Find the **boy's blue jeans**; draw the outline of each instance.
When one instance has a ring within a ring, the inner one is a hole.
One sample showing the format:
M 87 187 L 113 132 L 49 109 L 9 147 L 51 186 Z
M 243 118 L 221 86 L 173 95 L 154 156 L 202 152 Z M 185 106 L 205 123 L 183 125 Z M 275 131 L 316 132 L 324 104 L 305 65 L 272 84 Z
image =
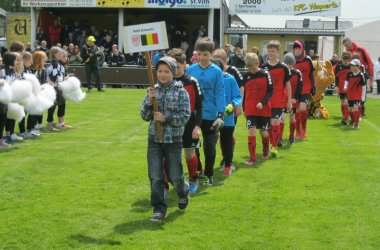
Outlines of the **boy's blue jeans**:
M 166 213 L 167 207 L 165 203 L 164 196 L 164 166 L 168 179 L 168 181 L 171 182 L 179 197 L 185 197 L 186 195 L 184 188 L 184 181 L 182 161 L 182 143 L 157 143 L 149 140 L 148 143 L 147 157 L 148 163 L 148 175 L 150 180 L 151 186 L 151 204 L 154 208 L 154 212 Z M 165 160 L 165 166 L 163 165 Z

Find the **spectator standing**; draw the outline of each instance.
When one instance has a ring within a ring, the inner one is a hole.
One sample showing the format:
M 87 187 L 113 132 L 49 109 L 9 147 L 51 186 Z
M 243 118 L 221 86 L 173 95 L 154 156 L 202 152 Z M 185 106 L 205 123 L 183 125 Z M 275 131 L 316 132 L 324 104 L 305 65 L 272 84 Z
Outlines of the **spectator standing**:
M 69 32 L 68 35 L 64 41 L 64 45 L 69 46 L 70 42 L 71 43 L 75 45 L 77 45 L 78 44 L 74 37 L 74 33 L 73 32 Z
M 43 27 L 38 26 L 37 28 L 36 39 L 37 41 L 42 42 L 44 40 L 46 40 L 46 35 L 42 28 Z
M 50 43 L 51 45 L 55 45 L 59 42 L 60 42 L 61 35 L 62 29 L 58 24 L 58 20 L 54 20 L 54 21 L 53 25 L 50 25 L 49 28 L 49 33 Z
M 375 76 L 377 87 L 377 94 L 380 95 L 380 57 L 379 57 L 377 62 L 376 62 L 374 66 L 375 70 Z
M 259 54 L 259 50 L 258 47 L 254 46 L 256 47 L 252 47 L 252 53 L 256 54 L 259 60 L 260 64 L 260 65 L 264 64 L 264 60 L 262 56 Z
M 98 48 L 94 44 L 96 40 L 93 36 L 89 36 L 85 45 L 84 44 L 81 50 L 81 57 L 82 57 L 85 64 L 86 78 L 88 86 L 88 92 L 92 92 L 92 90 L 91 75 L 94 74 L 97 88 L 99 92 L 104 92 L 104 90 L 102 89 L 99 72 L 99 68 L 97 58 L 97 52 Z
M 79 46 L 82 46 L 86 43 L 87 39 L 87 32 L 86 30 L 82 30 L 81 36 L 77 38 L 79 39 L 77 41 Z
M 239 68 L 245 68 L 245 63 L 244 58 L 242 54 L 241 49 L 239 46 L 236 46 L 234 52 L 231 56 L 230 59 L 230 65 Z
M 232 53 L 231 49 L 231 45 L 229 44 L 225 44 L 223 48 L 226 53 L 228 59 L 230 57 Z

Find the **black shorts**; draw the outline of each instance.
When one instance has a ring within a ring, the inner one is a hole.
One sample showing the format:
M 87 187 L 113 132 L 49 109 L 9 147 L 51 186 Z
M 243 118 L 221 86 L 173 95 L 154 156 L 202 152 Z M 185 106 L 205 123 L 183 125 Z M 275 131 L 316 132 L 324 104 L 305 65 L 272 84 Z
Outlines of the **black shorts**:
M 193 139 L 192 137 L 192 133 L 194 129 L 195 125 L 195 118 L 194 120 L 192 116 L 185 126 L 184 132 L 182 138 L 183 144 L 183 148 L 195 148 L 197 145 L 199 141 L 199 139 Z
M 311 96 L 310 94 L 301 94 L 300 98 L 300 102 L 302 102 L 308 104 L 310 102 Z
M 270 117 L 256 116 L 248 116 L 246 117 L 247 121 L 247 128 L 256 128 L 262 130 L 267 130 L 269 127 L 270 121 Z
M 347 93 L 339 93 L 339 96 L 340 100 L 344 100 L 347 99 Z
M 271 118 L 276 119 L 281 119 L 282 114 L 284 111 L 284 109 L 282 108 L 272 108 L 271 110 L 272 114 Z
M 360 106 L 362 102 L 361 100 L 348 100 L 348 106 L 350 107 L 354 107 L 352 106 L 356 105 Z

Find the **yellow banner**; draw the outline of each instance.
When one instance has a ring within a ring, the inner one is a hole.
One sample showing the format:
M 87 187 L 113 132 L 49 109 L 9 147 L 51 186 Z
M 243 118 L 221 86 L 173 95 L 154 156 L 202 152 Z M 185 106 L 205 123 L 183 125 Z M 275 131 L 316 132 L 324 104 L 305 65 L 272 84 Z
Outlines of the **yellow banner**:
M 143 0 L 97 0 L 97 7 L 112 7 L 131 8 L 144 8 L 144 5 L 145 1 Z
M 31 39 L 31 19 L 30 15 L 24 14 L 16 15 L 12 15 L 8 14 L 7 16 L 6 31 L 7 44 L 9 45 L 13 42 L 17 41 L 22 42 L 26 45 Z

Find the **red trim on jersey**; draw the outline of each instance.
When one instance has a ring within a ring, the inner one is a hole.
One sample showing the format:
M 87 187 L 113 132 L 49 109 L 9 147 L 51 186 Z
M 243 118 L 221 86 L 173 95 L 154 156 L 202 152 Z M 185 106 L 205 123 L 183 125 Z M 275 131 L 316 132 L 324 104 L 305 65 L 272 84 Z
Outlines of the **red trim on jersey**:
M 271 117 L 271 105 L 270 101 L 264 105 L 262 111 L 256 108 L 257 104 L 263 100 L 267 94 L 269 86 L 268 76 L 266 72 L 261 70 L 254 74 L 248 73 L 245 77 L 246 83 L 245 81 L 244 88 L 245 93 L 244 96 L 244 108 L 246 116 L 256 116 Z
M 296 65 L 293 67 L 299 70 L 302 74 L 303 81 L 302 94 L 310 94 L 313 85 L 312 82 L 311 75 L 314 70 L 311 58 L 307 56 L 301 61 L 296 61 Z
M 349 72 L 347 76 L 347 80 L 348 84 L 347 89 L 347 99 L 350 100 L 362 100 L 362 97 L 363 87 L 365 84 L 365 78 L 362 72 L 355 76 L 352 72 Z
M 344 90 L 344 85 L 347 78 L 347 76 L 350 71 L 350 65 L 345 66 L 343 63 L 338 63 L 340 64 L 336 65 L 334 72 L 335 74 L 335 78 L 336 86 L 338 87 L 340 95 L 347 92 Z

